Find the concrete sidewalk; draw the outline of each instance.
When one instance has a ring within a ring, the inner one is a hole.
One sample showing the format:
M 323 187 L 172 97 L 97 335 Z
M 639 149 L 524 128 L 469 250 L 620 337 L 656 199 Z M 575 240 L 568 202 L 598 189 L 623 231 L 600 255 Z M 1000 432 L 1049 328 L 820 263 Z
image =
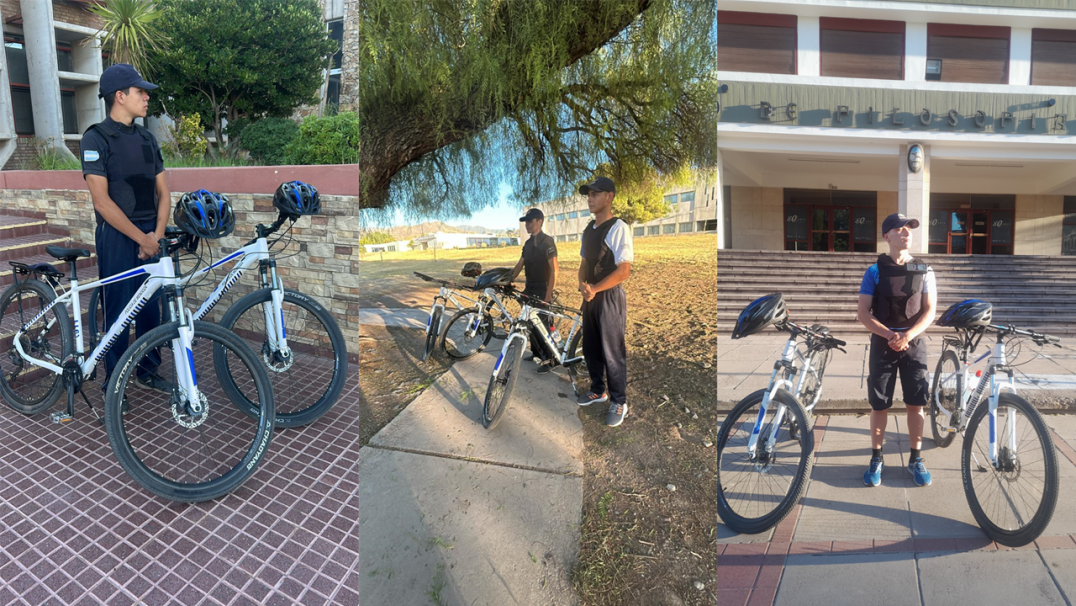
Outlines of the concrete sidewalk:
M 359 324 L 364 325 L 392 327 L 415 328 L 425 330 L 429 314 L 428 308 L 424 309 L 416 308 L 361 308 L 358 313 Z
M 751 393 L 768 385 L 774 364 L 780 357 L 788 337 L 786 333 L 766 332 L 733 341 L 726 333 L 718 337 L 717 385 L 718 399 L 724 409 Z M 1037 405 L 1051 407 L 1070 405 L 1076 400 L 1076 341 L 1062 340 L 1060 348 L 1049 346 L 1041 348 L 1028 341 L 1023 344 L 1023 351 L 1008 360 L 1016 365 L 1017 388 L 1020 394 Z M 849 339 L 845 353 L 834 349 L 824 377 L 822 400 L 818 405 L 819 409 L 869 408 L 866 399 L 868 369 L 869 335 Z M 928 366 L 932 374 L 941 355 L 943 336 L 954 331 L 934 327 L 924 335 L 928 344 Z M 988 352 L 994 343 L 987 334 L 976 350 L 972 360 Z M 972 371 L 986 369 L 986 359 L 971 367 Z M 896 400 L 902 399 L 902 389 L 898 380 L 895 395 Z
M 558 374 L 536 375 L 534 363 L 525 360 L 510 405 L 496 431 L 483 429 L 480 416 L 488 381 L 502 342 L 494 339 L 486 352 L 456 363 L 360 450 L 358 458 L 359 500 L 360 592 L 363 604 L 576 604 L 569 574 L 579 555 L 582 496 L 582 428 L 569 381 Z
M 980 530 L 970 512 L 960 478 L 960 437 L 947 449 L 937 449 L 930 437 L 923 441 L 923 456 L 934 478 L 931 487 L 916 487 L 907 472 L 908 440 L 903 414 L 891 417 L 885 448 L 886 464 L 881 487 L 865 488 L 861 478 L 870 457 L 868 418 L 854 415 L 818 417 L 815 428 L 817 460 L 805 496 L 781 524 L 763 535 L 737 535 L 718 520 L 717 604 L 724 606 L 766 605 L 895 604 L 924 605 L 957 604 L 1072 604 L 1076 597 L 1076 416 L 1047 416 L 1058 450 L 1062 487 L 1051 523 L 1035 543 L 1015 550 L 995 544 Z

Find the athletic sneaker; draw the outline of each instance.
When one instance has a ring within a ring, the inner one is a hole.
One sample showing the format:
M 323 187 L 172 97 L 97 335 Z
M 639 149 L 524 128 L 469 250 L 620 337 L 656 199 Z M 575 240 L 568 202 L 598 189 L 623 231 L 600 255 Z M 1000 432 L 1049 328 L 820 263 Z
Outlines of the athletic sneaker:
M 628 405 L 625 403 L 616 404 L 611 402 L 607 415 L 606 425 L 612 427 L 618 426 L 622 423 L 628 412 Z
M 581 396 L 577 399 L 577 403 L 581 406 L 586 406 L 595 403 L 602 403 L 608 401 L 608 393 L 597 394 L 592 391 Z
M 912 460 L 908 467 L 908 471 L 912 474 L 913 480 L 917 486 L 929 486 L 932 481 L 931 474 L 925 469 L 925 460 L 921 457 Z
M 882 457 L 872 457 L 870 463 L 869 469 L 864 474 L 864 484 L 867 486 L 876 487 L 880 485 L 881 481 L 881 474 L 884 466 Z
M 145 376 L 137 377 L 137 381 L 141 386 L 170 395 L 173 393 L 173 383 L 155 374 Z
M 549 374 L 552 370 L 553 365 L 550 361 L 550 363 L 540 363 L 537 369 L 537 374 Z

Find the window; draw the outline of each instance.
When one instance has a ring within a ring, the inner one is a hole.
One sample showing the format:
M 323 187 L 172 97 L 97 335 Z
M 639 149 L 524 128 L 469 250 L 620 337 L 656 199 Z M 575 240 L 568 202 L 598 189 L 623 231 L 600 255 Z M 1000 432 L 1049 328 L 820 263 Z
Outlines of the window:
M 1076 86 L 1076 31 L 1068 30 L 1032 29 L 1032 52 L 1031 85 Z
M 577 211 L 573 211 L 568 213 L 567 216 L 568 219 L 574 219 L 578 218 L 579 214 Z
M 679 232 L 683 233 L 692 232 L 692 222 L 680 222 L 679 225 Z
M 681 203 L 687 203 L 694 202 L 695 198 L 695 191 L 685 192 L 679 194 Z
M 564 213 L 560 213 L 556 215 L 556 219 L 557 221 L 561 221 L 565 220 L 565 215 Z
M 698 221 L 699 227 L 698 231 L 716 231 L 717 227 L 717 222 L 716 218 L 711 220 L 703 221 Z
M 74 68 L 72 52 L 71 48 L 59 46 L 57 48 L 57 57 L 58 71 L 74 72 Z
M 556 241 L 559 242 L 565 242 L 566 240 L 566 236 L 564 235 L 560 235 L 556 236 Z
M 904 80 L 903 63 L 905 45 L 905 23 L 901 21 L 887 21 L 820 17 L 820 76 Z
M 331 105 L 339 108 L 340 102 L 342 63 L 343 54 L 342 50 L 343 42 L 343 20 L 335 20 L 327 23 L 328 31 L 330 39 L 337 43 L 338 51 L 332 56 L 326 90 L 326 105 Z
M 718 69 L 726 71 L 786 74 L 796 74 L 797 31 L 797 17 L 793 15 L 782 15 L 718 10 L 718 25 Z
M 61 104 L 64 134 L 79 134 L 77 115 L 75 92 L 72 90 L 61 90 Z
M 929 23 L 928 28 L 928 65 L 936 65 L 941 74 L 931 74 L 931 78 L 946 82 L 1007 84 L 1010 35 L 1010 27 L 961 25 Z M 932 63 L 940 60 L 940 64 Z
M 732 224 L 731 205 L 732 203 L 731 186 L 725 185 L 722 192 L 723 206 L 717 210 L 723 213 L 724 219 L 722 227 L 724 235 L 724 243 L 726 248 L 730 249 L 732 246 Z M 699 231 L 702 231 L 702 222 L 700 221 Z
M 31 136 L 35 134 L 32 99 L 29 80 L 27 59 L 22 36 L 7 36 L 5 40 L 5 49 L 8 65 L 8 75 L 11 86 L 11 93 L 16 135 Z M 78 134 L 77 106 L 73 89 L 61 88 L 60 93 L 60 102 L 63 121 L 63 133 L 68 134 Z M 70 47 L 57 46 L 58 67 L 60 71 L 73 71 L 73 61 Z
M 578 233 L 568 234 L 567 239 L 570 242 L 574 242 L 579 240 L 579 235 Z
M 1062 255 L 1071 256 L 1076 256 L 1076 196 L 1067 196 L 1064 199 L 1063 213 L 1064 211 L 1063 226 L 1063 230 Z
M 671 206 L 675 206 L 677 203 L 677 194 L 673 194 L 664 196 L 665 203 Z
M 647 229 L 647 235 L 658 235 L 659 233 L 660 227 L 659 225 L 655 225 L 653 226 L 649 226 Z
M 579 211 L 579 216 L 582 217 L 587 217 L 591 216 L 591 212 L 587 209 L 586 209 Z
M 676 223 L 670 223 L 662 226 L 662 234 L 671 234 L 676 233 Z
M 645 228 L 643 227 L 635 227 L 633 230 L 633 235 L 636 237 L 642 237 L 644 234 Z

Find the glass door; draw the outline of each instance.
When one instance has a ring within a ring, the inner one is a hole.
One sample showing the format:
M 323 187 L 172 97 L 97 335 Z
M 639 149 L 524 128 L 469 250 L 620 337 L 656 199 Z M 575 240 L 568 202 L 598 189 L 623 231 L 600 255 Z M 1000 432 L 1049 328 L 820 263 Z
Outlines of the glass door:
M 949 254 L 968 254 L 969 235 L 968 230 L 968 218 L 969 212 L 965 211 L 955 211 L 951 213 L 949 236 Z
M 812 207 L 811 212 L 810 231 L 811 229 L 810 242 L 812 251 L 830 251 L 831 238 L 830 215 L 831 208 L 823 207 Z

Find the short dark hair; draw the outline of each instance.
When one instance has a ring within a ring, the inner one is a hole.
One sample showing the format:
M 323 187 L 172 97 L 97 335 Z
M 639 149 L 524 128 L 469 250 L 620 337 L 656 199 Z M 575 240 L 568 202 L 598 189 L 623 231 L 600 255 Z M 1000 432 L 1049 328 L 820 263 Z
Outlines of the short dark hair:
M 120 91 L 115 91 L 103 97 L 104 101 L 106 105 L 106 113 L 110 113 L 112 107 L 115 101 L 116 93 Z M 129 95 L 130 86 L 129 86 L 124 89 L 119 89 Z

